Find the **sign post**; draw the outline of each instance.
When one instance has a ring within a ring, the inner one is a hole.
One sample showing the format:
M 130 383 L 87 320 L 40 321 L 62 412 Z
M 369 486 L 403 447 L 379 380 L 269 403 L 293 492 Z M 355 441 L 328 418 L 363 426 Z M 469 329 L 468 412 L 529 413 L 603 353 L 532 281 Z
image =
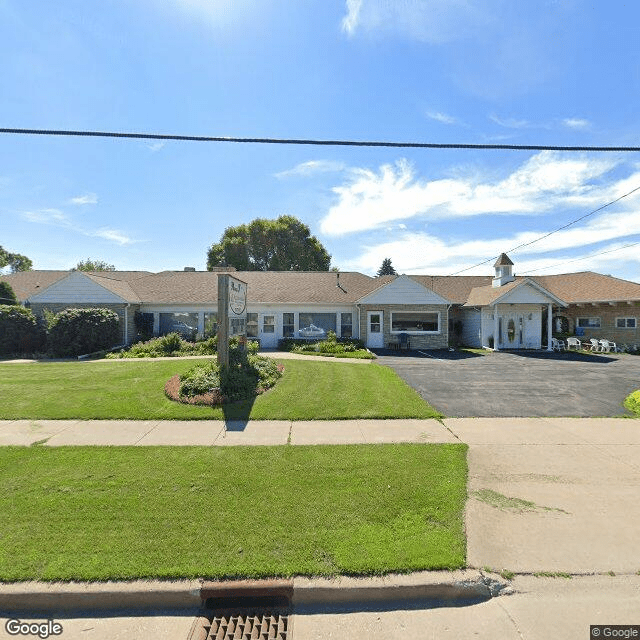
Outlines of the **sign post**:
M 219 366 L 229 366 L 229 341 L 231 337 L 238 336 L 241 344 L 246 345 L 246 322 L 247 284 L 227 274 L 218 274 L 218 340 L 217 349 Z

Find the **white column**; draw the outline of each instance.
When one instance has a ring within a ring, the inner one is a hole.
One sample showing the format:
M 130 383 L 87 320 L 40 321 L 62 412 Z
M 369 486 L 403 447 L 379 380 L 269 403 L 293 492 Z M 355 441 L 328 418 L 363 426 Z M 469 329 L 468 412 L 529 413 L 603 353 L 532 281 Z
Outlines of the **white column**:
M 154 312 L 153 314 L 154 318 L 153 327 L 153 333 L 154 337 L 159 335 L 160 325 L 159 312 Z
M 547 351 L 551 352 L 553 350 L 552 345 L 552 305 L 550 302 L 548 305 L 547 332 L 548 334 L 548 342 Z
M 498 304 L 494 304 L 494 350 L 497 351 L 499 350 L 499 339 L 500 341 L 499 332 L 499 321 L 498 308 Z

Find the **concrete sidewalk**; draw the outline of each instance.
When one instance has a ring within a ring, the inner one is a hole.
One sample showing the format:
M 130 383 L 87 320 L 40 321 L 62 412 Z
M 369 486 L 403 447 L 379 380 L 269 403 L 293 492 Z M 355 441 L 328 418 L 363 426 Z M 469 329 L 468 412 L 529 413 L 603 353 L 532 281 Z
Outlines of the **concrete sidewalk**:
M 138 446 L 169 445 L 177 446 L 206 445 L 223 446 L 234 445 L 337 444 L 411 442 L 460 442 L 449 430 L 436 420 L 406 420 L 286 421 L 228 421 L 204 420 L 200 421 L 68 420 L 0 420 L 0 445 L 32 445 L 36 443 L 48 446 L 79 445 L 134 445 Z

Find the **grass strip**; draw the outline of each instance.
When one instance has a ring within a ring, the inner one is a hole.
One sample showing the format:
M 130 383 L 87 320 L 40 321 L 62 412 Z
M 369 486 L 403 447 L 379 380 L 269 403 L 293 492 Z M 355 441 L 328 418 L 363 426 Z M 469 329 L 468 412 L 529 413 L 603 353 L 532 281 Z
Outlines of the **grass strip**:
M 386 572 L 460 568 L 465 565 L 464 507 L 466 496 L 466 444 L 398 444 L 330 446 L 226 447 L 0 447 L 0 580 L 91 581 L 145 578 L 223 578 L 306 575 L 381 574 Z
M 228 406 L 224 409 L 186 405 L 170 401 L 164 394 L 164 384 L 170 378 L 194 366 L 194 360 L 158 361 L 113 360 L 101 362 L 80 362 L 9 364 L 0 365 L 0 419 L 174 419 L 179 420 L 236 418 L 305 420 L 371 418 L 430 418 L 441 416 L 390 369 L 377 365 L 361 366 L 338 363 L 297 360 L 281 361 L 285 368 L 283 376 L 273 389 L 251 401 Z

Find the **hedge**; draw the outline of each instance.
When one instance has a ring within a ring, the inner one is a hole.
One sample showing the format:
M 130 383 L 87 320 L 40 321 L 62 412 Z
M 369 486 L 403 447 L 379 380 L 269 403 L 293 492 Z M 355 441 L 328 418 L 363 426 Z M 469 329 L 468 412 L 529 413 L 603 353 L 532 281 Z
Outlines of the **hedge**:
M 119 323 L 119 316 L 112 310 L 100 308 L 89 308 L 85 309 L 67 309 L 55 315 L 49 325 L 48 348 L 54 355 L 62 357 L 83 355 L 110 348 L 117 345 L 121 342 L 121 337 Z
M 0 355 L 6 355 L 32 353 L 40 351 L 44 348 L 46 337 L 45 331 L 39 324 L 37 319 L 31 310 L 17 305 L 0 305 Z

